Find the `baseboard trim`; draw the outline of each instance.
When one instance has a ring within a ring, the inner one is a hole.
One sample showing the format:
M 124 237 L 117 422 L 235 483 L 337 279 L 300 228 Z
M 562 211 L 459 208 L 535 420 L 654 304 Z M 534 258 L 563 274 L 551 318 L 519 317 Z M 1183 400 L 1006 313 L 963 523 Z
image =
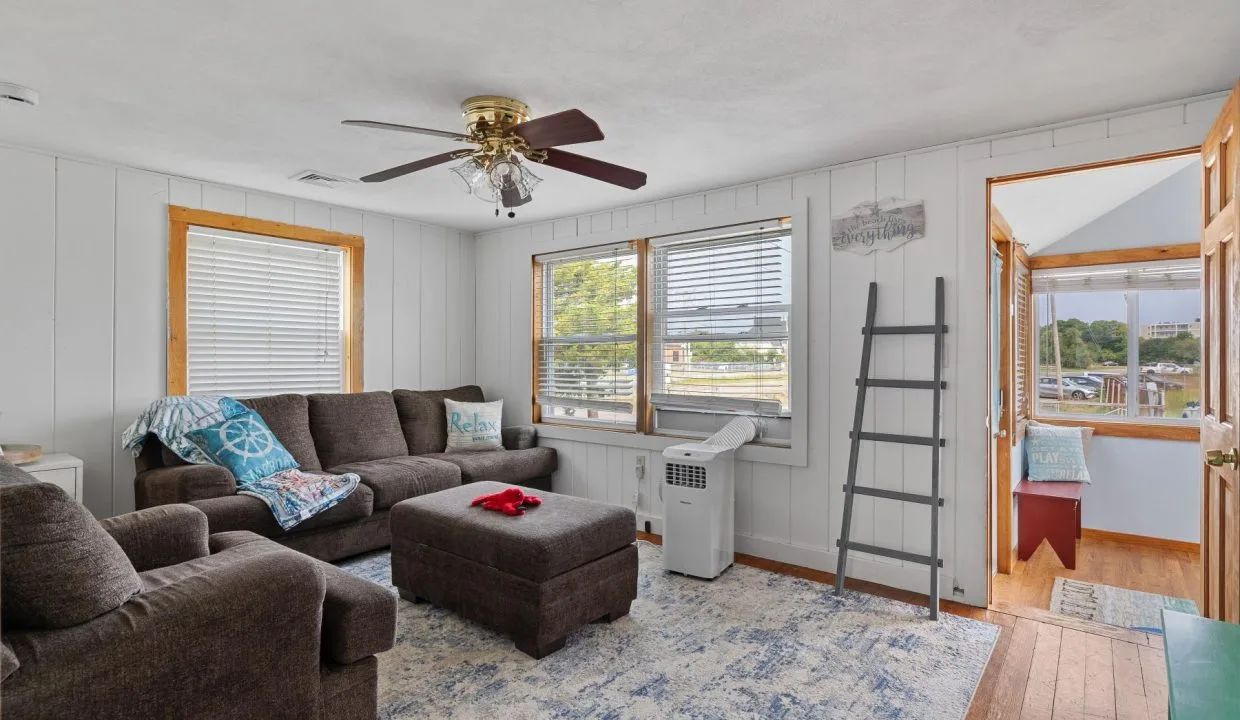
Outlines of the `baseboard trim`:
M 925 596 L 929 583 L 929 568 L 918 564 L 907 564 L 856 552 L 849 555 L 847 577 Z M 750 535 L 736 534 L 735 539 L 735 552 L 775 562 L 831 573 L 836 569 L 837 553 L 825 548 L 801 545 Z M 986 607 L 985 588 L 977 589 L 958 597 L 952 592 L 953 580 L 950 566 L 940 571 L 941 600 L 982 608 Z M 651 521 L 653 534 L 662 535 L 662 518 L 639 512 L 637 518 L 637 531 L 644 531 L 644 522 Z
M 1082 537 L 1087 538 L 1157 548 L 1179 552 L 1200 553 L 1200 544 L 1192 542 L 1138 535 L 1100 529 L 1082 528 Z

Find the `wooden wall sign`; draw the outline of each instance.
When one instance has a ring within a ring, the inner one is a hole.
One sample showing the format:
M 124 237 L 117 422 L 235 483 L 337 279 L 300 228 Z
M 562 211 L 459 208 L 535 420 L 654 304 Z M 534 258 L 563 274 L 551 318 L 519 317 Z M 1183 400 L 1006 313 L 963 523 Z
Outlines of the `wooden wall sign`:
M 864 255 L 878 250 L 891 251 L 909 241 L 925 237 L 925 214 L 923 201 L 888 197 L 875 202 L 862 202 L 848 210 L 845 214 L 833 216 L 831 222 L 832 245 L 835 250 L 842 250 Z

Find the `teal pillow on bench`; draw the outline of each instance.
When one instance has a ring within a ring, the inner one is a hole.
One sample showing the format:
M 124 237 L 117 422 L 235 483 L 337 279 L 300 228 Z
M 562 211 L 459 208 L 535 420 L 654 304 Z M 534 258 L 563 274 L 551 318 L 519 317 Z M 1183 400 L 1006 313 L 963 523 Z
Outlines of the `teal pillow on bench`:
M 1028 469 L 1028 479 L 1032 481 L 1070 481 L 1090 483 L 1091 479 L 1086 464 L 1081 429 L 1076 427 L 1063 427 L 1038 424 L 1027 427 L 1025 446 Z
M 238 404 L 243 410 L 219 423 L 189 432 L 185 435 L 214 463 L 226 468 L 234 475 L 239 487 L 282 471 L 299 468 L 299 464 L 275 436 L 259 414 Z

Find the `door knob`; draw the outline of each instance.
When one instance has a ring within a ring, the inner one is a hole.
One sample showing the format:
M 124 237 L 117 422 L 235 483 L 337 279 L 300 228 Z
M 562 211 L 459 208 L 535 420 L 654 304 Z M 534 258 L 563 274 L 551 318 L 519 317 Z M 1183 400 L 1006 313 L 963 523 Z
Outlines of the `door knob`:
M 1235 468 L 1240 468 L 1240 450 L 1233 449 L 1232 453 L 1225 453 L 1219 450 L 1210 450 L 1206 452 L 1206 461 L 1209 465 L 1219 467 L 1226 465 L 1231 465 Z

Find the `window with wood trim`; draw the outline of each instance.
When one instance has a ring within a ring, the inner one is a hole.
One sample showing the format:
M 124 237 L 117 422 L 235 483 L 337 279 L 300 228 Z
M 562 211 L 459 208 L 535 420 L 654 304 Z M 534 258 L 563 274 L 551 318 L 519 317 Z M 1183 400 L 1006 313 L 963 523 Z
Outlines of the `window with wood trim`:
M 620 244 L 535 256 L 533 270 L 535 419 L 542 422 L 603 427 L 690 437 L 708 436 L 738 414 L 761 418 L 762 441 L 773 445 L 789 445 L 792 436 L 790 374 L 792 335 L 791 221 L 784 217 L 759 222 L 637 240 Z
M 1199 258 L 1075 267 L 1034 268 L 1032 282 L 1037 331 L 1035 336 L 1037 379 L 1036 416 L 1040 418 L 1077 418 L 1122 423 L 1133 422 L 1196 425 L 1200 412 L 1200 335 L 1201 271 Z
M 361 390 L 361 282 L 362 242 L 361 237 L 182 208 L 172 208 L 169 265 L 170 320 L 168 394 L 215 395 L 250 397 L 290 392 L 299 393 L 357 391 Z
M 632 242 L 536 257 L 534 280 L 536 343 L 536 410 L 540 410 L 541 421 L 634 428 L 637 410 L 638 338 L 638 251 Z

